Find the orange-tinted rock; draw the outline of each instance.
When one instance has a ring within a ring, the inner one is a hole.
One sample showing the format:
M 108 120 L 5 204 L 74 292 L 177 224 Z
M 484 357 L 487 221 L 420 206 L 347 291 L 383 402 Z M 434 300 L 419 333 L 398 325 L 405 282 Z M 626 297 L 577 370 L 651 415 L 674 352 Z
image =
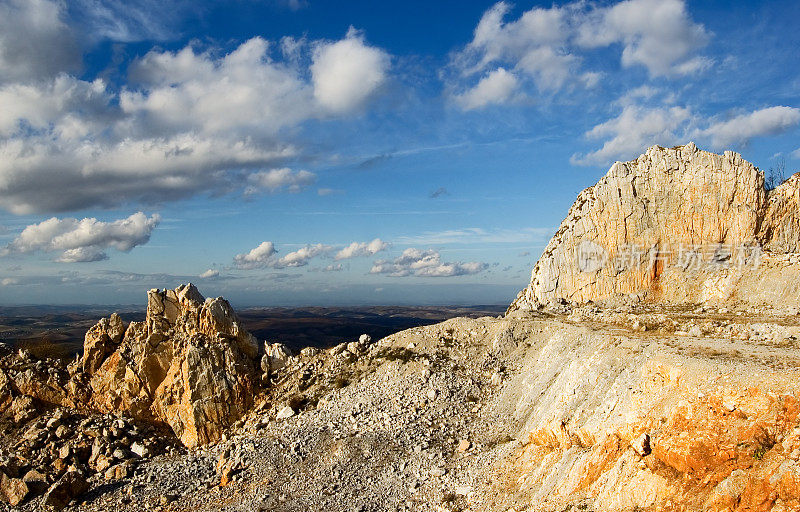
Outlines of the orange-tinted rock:
M 84 371 L 90 375 L 94 374 L 108 355 L 115 350 L 122 340 L 125 331 L 125 327 L 119 315 L 115 313 L 108 318 L 103 318 L 86 333 L 84 343 L 83 366 Z
M 795 253 L 800 252 L 800 173 L 797 173 L 773 190 L 768 193 L 767 205 L 759 235 L 759 239 L 765 250 L 777 253 Z
M 91 379 L 94 406 L 101 411 L 125 411 L 139 418 L 155 419 L 167 423 L 186 446 L 195 446 L 218 440 L 224 430 L 240 418 L 252 404 L 252 396 L 257 380 L 253 360 L 259 351 L 256 339 L 242 328 L 230 304 L 222 298 L 205 299 L 191 283 L 169 291 L 149 290 L 145 322 L 131 322 L 115 349 L 96 366 L 95 356 L 84 357 L 85 366 L 96 367 Z M 87 353 L 100 354 L 102 347 L 115 343 L 115 338 L 107 334 L 108 342 L 101 341 L 115 322 L 104 319 L 87 334 Z
M 26 499 L 30 492 L 27 484 L 20 479 L 16 478 L 11 478 L 3 472 L 0 472 L 0 499 L 1 499 L 12 506 L 17 506 Z

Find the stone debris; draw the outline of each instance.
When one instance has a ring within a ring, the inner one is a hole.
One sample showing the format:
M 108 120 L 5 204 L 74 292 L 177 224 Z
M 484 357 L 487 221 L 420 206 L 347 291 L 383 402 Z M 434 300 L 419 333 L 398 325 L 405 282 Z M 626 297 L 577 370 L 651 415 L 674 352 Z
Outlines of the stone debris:
M 284 419 L 289 418 L 295 415 L 295 411 L 289 406 L 285 406 L 277 413 L 276 418 L 280 420 L 280 419 Z

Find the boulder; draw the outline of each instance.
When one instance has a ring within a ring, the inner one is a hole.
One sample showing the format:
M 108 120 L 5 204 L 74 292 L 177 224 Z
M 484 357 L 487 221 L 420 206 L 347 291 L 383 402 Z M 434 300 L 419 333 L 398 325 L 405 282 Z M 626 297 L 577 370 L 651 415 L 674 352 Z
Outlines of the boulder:
M 261 367 L 264 372 L 275 372 L 285 367 L 292 354 L 290 349 L 285 345 L 281 343 L 274 343 L 272 344 L 265 344 L 264 350 L 265 354 L 262 358 Z
M 49 488 L 43 499 L 43 505 L 51 507 L 60 510 L 64 508 L 73 500 L 85 492 L 89 489 L 89 485 L 84 476 L 76 471 L 70 471 L 66 473 Z
M 149 290 L 145 322 L 132 322 L 118 338 L 123 326 L 112 318 L 102 320 L 87 333 L 83 368 L 94 369 L 90 383 L 93 392 L 92 405 L 102 412 L 123 411 L 136 418 L 166 422 L 186 446 L 192 447 L 218 440 L 224 429 L 236 422 L 251 406 L 254 389 L 258 381 L 253 360 L 258 353 L 258 344 L 254 337 L 242 327 L 230 304 L 222 298 L 205 299 L 193 284 L 187 284 L 172 290 Z M 114 349 L 109 354 L 101 346 Z M 98 364 L 100 353 L 105 354 Z
M 118 314 L 114 313 L 108 318 L 103 318 L 86 333 L 84 341 L 84 350 L 82 362 L 84 372 L 91 375 L 97 371 L 107 355 L 114 351 L 121 341 L 125 332 L 125 327 L 121 319 Z
M 16 506 L 25 500 L 28 496 L 30 491 L 27 484 L 21 479 L 10 477 L 4 473 L 0 473 L 0 499 L 1 499 L 12 506 Z
M 31 493 L 38 495 L 45 491 L 47 488 L 47 479 L 45 475 L 38 471 L 31 469 L 23 476 L 22 480 L 28 487 Z
M 10 414 L 16 423 L 23 423 L 35 417 L 37 413 L 33 398 L 29 396 L 25 395 L 15 397 L 11 403 L 9 410 Z

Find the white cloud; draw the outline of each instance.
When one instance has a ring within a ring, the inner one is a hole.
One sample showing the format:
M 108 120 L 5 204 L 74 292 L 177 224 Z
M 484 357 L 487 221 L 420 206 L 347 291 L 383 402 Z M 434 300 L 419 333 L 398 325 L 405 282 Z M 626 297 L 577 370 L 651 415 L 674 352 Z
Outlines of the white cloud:
M 340 263 L 341 264 L 334 264 L 328 265 L 320 270 L 324 272 L 335 272 L 342 271 L 344 270 L 344 266 Z
M 209 279 L 217 277 L 220 275 L 220 271 L 213 269 L 208 269 L 197 276 L 201 278 L 202 279 Z
M 453 263 L 442 263 L 440 254 L 433 250 L 421 250 L 414 248 L 407 248 L 401 256 L 392 261 L 380 260 L 376 261 L 370 271 L 371 274 L 384 274 L 394 277 L 414 276 L 419 277 L 449 277 L 476 274 L 487 269 L 489 265 L 481 262 Z
M 28 83 L 18 80 L 0 85 L 0 208 L 19 214 L 111 206 L 135 202 L 150 204 L 206 193 L 299 191 L 315 182 L 313 172 L 285 169 L 285 160 L 299 156 L 297 147 L 288 141 L 296 138 L 296 128 L 306 121 L 355 112 L 385 77 L 389 57 L 382 50 L 366 45 L 362 36 L 351 30 L 346 38 L 337 42 L 298 43 L 306 58 L 274 60 L 271 43 L 256 36 L 225 55 L 214 48 L 199 52 L 191 45 L 175 52 L 154 49 L 128 65 L 130 81 L 118 91 L 102 80 L 86 81 L 64 73 Z M 314 58 L 313 69 L 304 66 Z
M 0 207 L 17 214 L 26 214 L 41 211 L 64 211 L 94 206 L 118 206 L 122 203 L 134 201 L 153 203 L 185 197 L 203 191 L 225 193 L 236 189 L 242 169 L 270 164 L 295 153 L 292 148 L 264 148 L 248 140 L 238 141 L 186 133 L 167 138 L 141 139 L 125 139 L 109 144 L 85 140 L 69 141 L 48 136 L 11 138 L 0 142 Z
M 306 266 L 313 257 L 331 252 L 335 249 L 330 246 L 322 244 L 317 244 L 315 245 L 308 245 L 296 251 L 288 253 L 284 256 L 280 258 L 272 265 L 274 268 L 297 267 Z
M 626 67 L 642 65 L 647 68 L 651 76 L 678 75 L 693 73 L 708 66 L 711 62 L 701 57 L 694 57 L 693 53 L 707 44 L 709 37 L 703 25 L 694 23 L 687 12 L 684 0 L 626 0 L 610 7 L 593 10 L 579 26 L 577 39 L 578 44 L 590 47 L 607 46 L 616 43 L 623 43 L 622 64 Z
M 242 269 L 250 269 L 266 267 L 272 260 L 277 251 L 274 246 L 273 242 L 269 241 L 264 241 L 255 248 L 244 254 L 239 254 L 235 256 L 234 261 L 237 268 Z
M 798 148 L 790 153 L 790 156 L 794 159 L 800 159 L 800 148 Z
M 68 262 L 82 262 L 97 261 L 108 258 L 103 249 L 112 248 L 126 252 L 137 246 L 148 242 L 152 232 L 160 221 L 160 215 L 154 214 L 148 218 L 144 213 L 138 212 L 127 218 L 109 222 L 103 222 L 93 218 L 85 218 L 80 220 L 73 218 L 65 218 L 61 219 L 54 217 L 37 224 L 29 225 L 1 251 L 0 255 L 20 253 L 30 253 L 35 251 L 54 252 L 62 252 L 57 261 Z
M 79 247 L 77 248 L 66 250 L 54 261 L 68 263 L 102 261 L 108 259 L 108 255 L 101 249 L 94 247 Z
M 58 136 L 66 140 L 72 140 L 82 138 L 91 130 L 102 128 L 98 123 L 113 120 L 108 108 L 111 97 L 106 90 L 106 84 L 101 80 L 86 82 L 65 74 L 61 74 L 50 80 L 30 84 L 22 83 L 10 84 L 0 87 L 0 136 L 7 137 L 21 131 L 20 122 L 24 121 L 27 129 L 44 130 L 52 126 L 52 131 Z
M 337 252 L 334 259 L 339 260 L 365 256 L 370 256 L 388 249 L 390 245 L 379 238 L 377 238 L 369 242 L 354 242 Z
M 579 0 L 559 7 L 542 8 L 536 7 L 524 12 L 515 20 L 506 20 L 512 5 L 503 1 L 496 4 L 485 12 L 475 29 L 473 40 L 451 57 L 450 68 L 457 76 L 451 77 L 449 87 L 456 102 L 464 109 L 476 108 L 491 103 L 508 103 L 514 96 L 511 92 L 522 87 L 526 78 L 539 92 L 554 93 L 579 87 L 591 88 L 599 83 L 603 74 L 596 70 L 583 70 L 584 56 L 589 49 L 622 44 L 621 61 L 624 67 L 639 65 L 646 67 L 651 77 L 687 75 L 709 67 L 712 61 L 695 53 L 707 43 L 709 36 L 704 27 L 692 21 L 683 0 L 627 0 L 606 8 L 596 3 Z M 487 75 L 475 84 L 474 76 L 494 69 L 512 73 L 517 82 L 511 83 L 512 76 Z
M 654 144 L 669 145 L 681 141 L 677 131 L 693 116 L 688 108 L 678 107 L 666 107 L 646 108 L 633 105 L 624 106 L 621 115 L 596 126 L 586 133 L 587 138 L 596 139 L 610 137 L 599 150 L 584 155 L 574 154 L 570 161 L 577 165 L 605 164 L 612 160 L 629 158 L 640 153 L 646 148 Z
M 390 62 L 388 54 L 382 50 L 365 44 L 363 36 L 351 27 L 344 39 L 333 43 L 319 43 L 313 53 L 313 62 L 310 68 L 314 87 L 314 96 L 321 106 L 333 113 L 345 112 L 360 108 L 363 104 L 385 81 Z
M 516 78 L 513 73 L 507 71 L 501 67 L 491 72 L 480 80 L 476 86 L 462 94 L 456 96 L 456 101 L 461 105 L 464 110 L 470 110 L 483 107 L 490 104 L 501 104 L 506 102 L 518 87 L 518 83 Z
M 456 54 L 454 60 L 462 75 L 467 76 L 484 71 L 494 63 L 508 63 L 517 71 L 528 75 L 540 90 L 558 90 L 568 80 L 577 61 L 575 57 L 564 50 L 569 35 L 567 10 L 555 7 L 549 9 L 535 8 L 525 12 L 518 20 L 510 22 L 503 21 L 511 7 L 507 2 L 499 2 L 485 12 L 475 30 L 473 40 L 460 52 Z M 509 81 L 506 76 L 504 87 L 509 88 Z
M 272 193 L 285 189 L 293 193 L 299 192 L 315 183 L 316 179 L 316 174 L 303 170 L 295 172 L 288 168 L 281 168 L 267 171 L 259 171 L 249 175 L 247 178 L 248 186 L 245 191 L 246 194 L 252 194 L 262 190 Z
M 760 136 L 778 134 L 796 126 L 800 123 L 800 109 L 784 106 L 773 106 L 737 116 L 729 120 L 715 123 L 704 129 L 697 132 L 697 136 L 709 138 L 713 147 L 719 149 L 739 144 L 746 144 L 750 139 Z
M 140 121 L 152 130 L 182 131 L 187 129 L 200 130 L 205 134 L 243 135 L 248 134 L 262 137 L 276 134 L 280 129 L 316 116 L 310 87 L 301 77 L 301 70 L 273 61 L 270 56 L 270 43 L 258 36 L 243 43 L 231 53 L 218 58 L 209 52 L 199 54 L 190 46 L 176 52 L 153 50 L 131 65 L 131 77 L 142 87 L 137 90 L 124 90 L 120 95 L 120 106 L 126 114 L 139 117 Z
M 65 3 L 59 1 L 41 0 L 7 0 L 0 3 L 0 83 L 28 82 L 34 80 L 52 77 L 60 72 L 76 70 L 80 67 L 80 54 L 72 32 L 65 22 Z
M 248 253 L 236 255 L 234 259 L 234 264 L 237 269 L 274 268 L 279 269 L 281 268 L 306 266 L 311 259 L 317 256 L 330 253 L 335 249 L 331 246 L 321 244 L 311 245 L 307 245 L 296 251 L 290 252 L 281 257 L 277 257 L 277 251 L 271 241 L 265 241 Z
M 595 126 L 584 135 L 590 139 L 606 139 L 601 148 L 584 155 L 575 153 L 571 158 L 571 162 L 576 165 L 607 164 L 615 160 L 628 160 L 640 154 L 648 147 L 655 145 L 667 146 L 686 143 L 691 140 L 706 141 L 716 150 L 726 149 L 747 144 L 752 138 L 782 133 L 800 124 L 800 109 L 783 106 L 768 107 L 739 115 L 724 122 L 694 114 L 688 107 L 666 106 L 646 107 L 632 103 L 637 94 L 627 93 L 617 104 L 624 105 L 620 114 L 616 117 Z M 638 96 L 645 98 L 651 95 L 649 90 L 640 90 Z

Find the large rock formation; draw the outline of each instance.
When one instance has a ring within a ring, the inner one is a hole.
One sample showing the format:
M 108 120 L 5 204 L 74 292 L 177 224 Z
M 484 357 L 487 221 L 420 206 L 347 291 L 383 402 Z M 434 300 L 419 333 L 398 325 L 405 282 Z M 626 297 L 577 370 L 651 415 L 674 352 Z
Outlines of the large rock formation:
M 776 253 L 795 253 L 800 252 L 800 174 L 795 174 L 769 193 L 766 209 L 759 235 L 759 239 L 765 250 Z
M 258 345 L 254 337 L 240 327 L 236 315 L 228 302 L 221 298 L 205 299 L 192 284 L 172 290 L 149 290 L 145 322 L 133 322 L 125 329 L 118 315 L 102 320 L 86 333 L 82 368 L 91 376 L 92 406 L 102 411 L 125 411 L 137 418 L 160 420 L 168 424 L 185 445 L 191 447 L 218 440 L 225 428 L 233 424 L 251 407 L 254 388 L 258 382 L 254 361 L 258 353 Z
M 719 155 L 700 150 L 692 143 L 670 149 L 654 146 L 634 161 L 616 163 L 597 184 L 581 192 L 535 266 L 530 284 L 511 305 L 509 311 L 535 309 L 556 299 L 577 303 L 631 296 L 667 302 L 689 302 L 724 301 L 734 297 L 732 284 L 756 274 L 764 250 L 783 253 L 800 251 L 800 176 L 795 176 L 769 194 L 765 191 L 763 174 L 738 154 L 729 151 Z M 748 300 L 758 302 L 764 292 L 774 293 L 774 287 L 761 290 L 756 282 Z M 792 296 L 788 290 L 778 295 Z

